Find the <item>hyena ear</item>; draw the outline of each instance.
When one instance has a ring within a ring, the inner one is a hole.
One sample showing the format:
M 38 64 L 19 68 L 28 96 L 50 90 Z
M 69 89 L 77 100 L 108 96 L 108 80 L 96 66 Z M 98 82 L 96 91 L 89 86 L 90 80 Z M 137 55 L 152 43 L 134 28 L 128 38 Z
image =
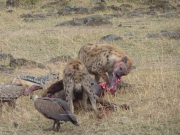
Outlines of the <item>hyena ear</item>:
M 132 66 L 131 69 L 131 70 L 136 69 L 136 66 Z
M 127 63 L 127 56 L 123 56 L 125 57 L 122 57 L 121 61 L 125 63 Z

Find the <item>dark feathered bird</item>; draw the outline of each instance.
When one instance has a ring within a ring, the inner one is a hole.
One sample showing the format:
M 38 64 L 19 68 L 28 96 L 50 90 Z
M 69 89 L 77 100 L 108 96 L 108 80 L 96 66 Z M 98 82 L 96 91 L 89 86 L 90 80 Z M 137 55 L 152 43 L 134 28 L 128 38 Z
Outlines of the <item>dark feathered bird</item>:
M 50 97 L 53 98 L 51 97 L 59 98 L 63 100 L 65 100 L 65 93 L 63 84 L 63 80 L 59 80 L 61 81 L 58 81 L 50 86 L 51 87 L 48 87 L 44 94 L 43 93 L 42 97 Z
M 20 97 L 20 96 L 24 94 L 25 88 L 25 87 L 14 84 L 4 84 L 6 85 L 1 85 L 0 88 L 0 114 L 1 112 L 2 103 L 4 102 L 8 102 L 8 104 L 14 107 L 15 107 L 16 103 L 16 99 Z
M 32 95 L 31 98 L 32 99 L 34 100 L 34 105 L 38 112 L 39 112 L 45 116 L 46 118 L 54 120 L 54 123 L 52 129 L 55 130 L 55 125 L 58 132 L 60 128 L 60 121 L 71 121 L 75 126 L 79 126 L 78 122 L 77 122 L 76 118 L 72 112 L 71 112 L 69 107 L 67 103 L 64 101 L 58 98 L 50 98 L 46 97 L 38 98 L 38 96 L 36 95 Z

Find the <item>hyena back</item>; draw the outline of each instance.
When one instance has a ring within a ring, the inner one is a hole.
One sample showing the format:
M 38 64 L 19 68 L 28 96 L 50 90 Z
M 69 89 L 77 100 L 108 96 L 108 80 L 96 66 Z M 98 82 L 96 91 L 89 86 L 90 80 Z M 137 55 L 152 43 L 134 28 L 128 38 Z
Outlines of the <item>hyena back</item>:
M 87 107 L 87 101 L 88 97 L 89 97 L 92 107 L 95 112 L 96 115 L 99 116 L 96 106 L 96 97 L 91 85 L 90 78 L 86 68 L 82 62 L 78 59 L 75 59 L 68 63 L 65 68 L 63 78 L 64 89 L 66 94 L 66 100 L 68 103 L 72 112 L 74 112 L 73 100 L 73 96 L 76 100 L 75 94 L 79 92 L 83 94 L 82 101 L 83 99 L 83 106 L 86 111 Z

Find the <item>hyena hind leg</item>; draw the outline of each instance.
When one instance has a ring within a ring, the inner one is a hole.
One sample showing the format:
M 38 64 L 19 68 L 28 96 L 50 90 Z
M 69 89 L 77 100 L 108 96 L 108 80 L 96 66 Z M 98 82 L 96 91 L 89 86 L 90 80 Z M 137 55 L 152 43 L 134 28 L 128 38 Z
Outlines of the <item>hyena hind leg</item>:
M 65 93 L 66 97 L 66 100 L 69 106 L 71 111 L 72 111 L 73 114 L 74 112 L 73 99 L 73 95 L 74 85 L 70 83 L 66 84 L 64 84 L 65 87 L 64 88 L 66 95 Z
M 91 88 L 91 84 L 90 83 L 88 84 L 84 84 L 84 82 L 82 86 L 85 93 L 86 93 L 90 100 L 92 107 L 92 108 L 97 116 L 100 118 L 101 118 L 101 117 L 98 112 L 97 110 L 96 103 L 96 97 L 94 92 Z
M 87 103 L 88 97 L 86 93 L 84 92 L 83 91 L 82 104 L 84 109 L 86 112 L 88 108 Z

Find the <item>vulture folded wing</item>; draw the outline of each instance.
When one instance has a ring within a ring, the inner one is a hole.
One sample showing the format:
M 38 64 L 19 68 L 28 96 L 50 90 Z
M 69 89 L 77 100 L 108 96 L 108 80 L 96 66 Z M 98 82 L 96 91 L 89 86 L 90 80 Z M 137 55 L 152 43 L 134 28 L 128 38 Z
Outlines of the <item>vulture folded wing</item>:
M 74 125 L 79 126 L 76 118 L 74 114 L 71 112 L 69 107 L 67 103 L 64 101 L 60 99 L 58 99 L 56 100 L 59 105 L 61 106 L 68 116 L 70 120 Z
M 59 120 L 66 121 L 70 121 L 69 116 L 68 118 L 68 114 L 66 114 L 66 111 L 56 102 L 56 98 L 52 98 L 45 97 L 37 99 L 36 98 L 35 105 L 34 103 L 36 109 L 46 117 L 50 119 Z
M 8 84 L 4 85 L 1 85 L 0 88 L 0 100 L 3 102 L 7 102 L 13 99 L 16 99 L 20 97 L 24 92 L 25 88 L 22 86 L 21 86 L 14 84 Z

